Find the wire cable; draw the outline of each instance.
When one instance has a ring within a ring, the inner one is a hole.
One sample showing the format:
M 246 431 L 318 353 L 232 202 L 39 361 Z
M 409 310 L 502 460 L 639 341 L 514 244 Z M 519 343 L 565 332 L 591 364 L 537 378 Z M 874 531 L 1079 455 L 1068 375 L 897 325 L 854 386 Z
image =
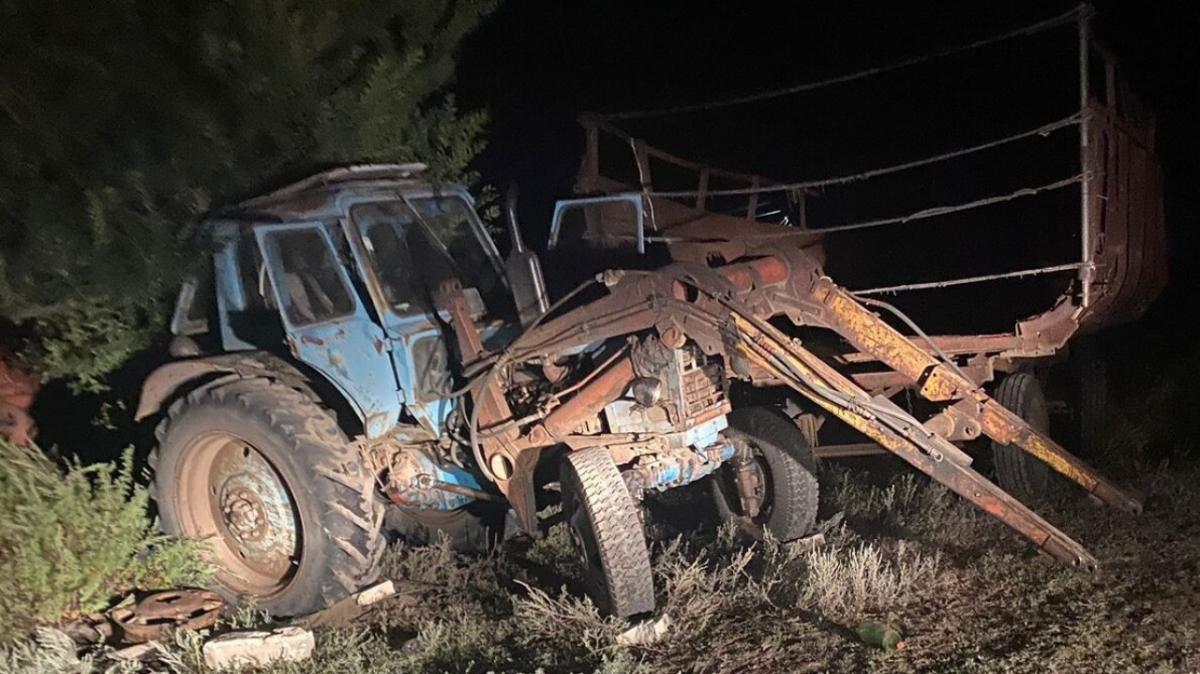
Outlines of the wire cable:
M 979 48 L 1018 37 L 1033 35 L 1055 27 L 1075 21 L 1086 15 L 1087 10 L 1081 5 L 1061 15 L 1016 29 L 945 49 L 834 77 L 733 97 L 675 106 L 595 115 L 598 119 L 609 120 L 642 119 L 703 111 L 763 101 L 878 75 Z
M 979 144 L 912 161 L 853 174 L 822 179 L 775 184 L 753 187 L 703 191 L 706 196 L 733 196 L 814 189 L 856 182 L 964 156 L 1035 136 L 1046 136 L 1055 131 L 1079 124 L 1089 115 L 1086 111 L 1078 111 L 1070 115 L 1036 128 Z M 683 190 L 679 191 L 652 191 L 644 193 L 650 197 L 673 198 L 694 197 L 702 193 L 698 190 Z

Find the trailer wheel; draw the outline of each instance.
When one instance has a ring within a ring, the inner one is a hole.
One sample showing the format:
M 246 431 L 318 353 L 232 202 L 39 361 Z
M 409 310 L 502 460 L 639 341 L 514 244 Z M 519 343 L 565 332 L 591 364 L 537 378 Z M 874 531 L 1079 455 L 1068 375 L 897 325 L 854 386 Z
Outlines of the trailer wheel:
M 216 588 L 234 604 L 249 600 L 275 616 L 293 616 L 321 609 L 376 579 L 384 542 L 382 534 L 383 502 L 375 493 L 374 476 L 362 463 L 357 449 L 347 441 L 330 412 L 299 391 L 257 377 L 199 390 L 175 402 L 156 432 L 160 444 L 149 457 L 154 476 L 152 487 L 164 532 L 181 538 L 208 540 L 210 559 L 216 567 Z
M 730 429 L 726 432 L 736 440 L 740 440 L 752 453 L 750 469 L 755 471 L 760 490 L 757 516 L 751 517 L 744 511 L 736 483 L 736 466 L 728 464 L 721 467 L 713 477 L 711 491 L 721 520 L 734 522 L 740 530 L 756 539 L 761 539 L 768 531 L 778 540 L 785 541 L 797 539 L 809 533 L 815 524 L 819 500 L 819 485 L 817 480 L 815 459 L 805 437 L 795 425 L 780 414 L 768 408 L 751 407 L 733 411 L 729 416 Z
M 1040 498 L 1048 494 L 1051 487 L 1051 469 L 1045 463 L 1016 446 L 1001 444 L 992 440 L 991 444 L 997 484 L 1018 498 Z M 1033 374 L 1021 372 L 1009 375 L 1002 380 L 992 396 L 1002 406 L 1018 415 L 1037 431 L 1047 432 L 1049 428 L 1049 415 L 1041 383 Z
M 621 617 L 627 617 L 652 611 L 655 605 L 653 582 L 649 554 L 637 506 L 608 451 L 603 448 L 589 448 L 572 452 L 567 455 L 561 469 L 562 504 L 564 516 L 581 559 L 587 591 L 601 611 Z

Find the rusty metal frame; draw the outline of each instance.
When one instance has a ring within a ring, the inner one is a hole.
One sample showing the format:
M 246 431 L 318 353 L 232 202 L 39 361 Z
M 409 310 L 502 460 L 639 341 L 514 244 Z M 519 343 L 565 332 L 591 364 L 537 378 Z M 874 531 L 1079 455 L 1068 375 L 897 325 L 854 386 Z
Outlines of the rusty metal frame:
M 1077 270 L 1081 281 L 1046 311 L 1018 321 L 1011 332 L 979 335 L 933 335 L 934 346 L 921 344 L 931 354 L 940 349 L 955 356 L 986 363 L 973 371 L 989 380 L 994 372 L 1013 363 L 1056 355 L 1076 332 L 1091 332 L 1140 317 L 1166 284 L 1166 239 L 1163 218 L 1161 170 L 1153 152 L 1154 120 L 1119 77 L 1118 61 L 1090 32 L 1091 11 L 1078 11 L 1080 115 L 1081 260 L 1060 266 L 1062 270 Z M 697 173 L 695 198 L 687 203 L 661 196 L 644 197 L 659 215 L 659 241 L 666 242 L 674 259 L 701 262 L 715 255 L 732 261 L 754 253 L 756 237 L 785 235 L 798 241 L 817 262 L 824 262 L 823 239 L 830 234 L 809 227 L 805 211 L 809 194 L 792 195 L 802 227 L 790 227 L 755 221 L 749 207 L 744 218 L 706 212 L 709 176 L 721 175 L 738 181 L 748 188 L 761 184 L 766 189 L 780 184 L 756 175 L 723 171 L 684 159 L 634 139 L 609 123 L 587 115 L 580 120 L 589 138 L 576 187 L 582 193 L 637 193 L 630 186 L 601 174 L 599 137 L 604 133 L 636 144 L 635 162 L 654 156 Z M 895 375 L 884 372 L 859 377 L 869 390 L 880 391 L 897 383 Z M 1104 91 L 1089 90 L 1089 70 L 1097 64 L 1105 70 Z M 872 355 L 860 352 L 841 355 L 845 362 L 872 362 Z M 640 190 L 653 193 L 652 175 L 646 166 Z M 903 285 L 900 290 L 940 287 L 941 283 Z M 952 282 L 979 282 L 1007 276 L 994 275 Z M 743 190 L 747 199 L 756 192 Z
M 1011 333 L 908 337 L 884 321 L 858 297 L 823 274 L 822 231 L 756 221 L 756 196 L 762 191 L 780 191 L 762 177 L 721 171 L 660 151 L 600 120 L 583 118 L 588 140 L 577 187 L 582 192 L 641 196 L 656 240 L 666 244 L 675 262 L 656 271 L 608 271 L 595 280 L 608 290 L 602 298 L 559 312 L 572 293 L 492 360 L 486 374 L 472 382 L 471 444 L 478 463 L 508 498 L 523 526 L 531 529 L 534 523 L 532 470 L 542 450 L 552 446 L 580 447 L 580 427 L 628 388 L 636 373 L 628 357 L 614 358 L 570 389 L 571 397 L 555 401 L 558 407 L 516 420 L 505 399 L 513 366 L 536 363 L 550 364 L 585 345 L 653 331 L 667 347 L 681 348 L 687 340 L 725 361 L 729 374 L 756 384 L 784 385 L 992 515 L 1057 559 L 1092 568 L 1097 562 L 1082 546 L 971 468 L 971 458 L 953 443 L 982 436 L 1027 452 L 1104 502 L 1125 511 L 1139 512 L 1140 502 L 990 397 L 981 384 L 1020 360 L 1053 356 L 1081 326 L 1098 326 L 1146 308 L 1121 299 L 1127 296 L 1142 300 L 1157 293 L 1163 278 L 1142 270 L 1158 264 L 1114 243 L 1129 243 L 1131 232 L 1161 231 L 1161 219 L 1134 223 L 1111 209 L 1098 180 L 1130 180 L 1129 149 L 1113 136 L 1146 134 L 1147 118 L 1124 114 L 1112 86 L 1103 102 L 1090 98 L 1084 82 L 1082 116 L 1067 121 L 1080 123 L 1084 218 L 1083 279 L 1088 285 L 1063 294 L 1049 310 L 1019 322 Z M 799 326 L 833 331 L 854 349 L 832 360 L 837 364 L 876 363 L 887 371 L 844 374 L 767 320 L 782 316 Z M 697 172 L 697 189 L 685 204 L 653 191 L 652 157 Z M 637 169 L 637 186 L 632 188 L 601 174 L 599 151 L 602 132 L 624 142 Z M 748 198 L 744 216 L 707 213 L 710 177 L 718 175 L 740 181 L 748 187 L 726 191 Z M 465 358 L 484 357 L 475 327 L 452 292 L 446 303 Z M 922 421 L 887 398 L 902 388 L 910 388 L 932 404 L 937 412 Z M 1138 196 L 1161 201 L 1152 153 L 1135 154 L 1140 181 L 1150 186 Z M 654 438 L 602 438 L 629 455 L 653 444 Z M 1087 78 L 1087 55 L 1092 46 L 1084 17 L 1080 25 L 1081 73 Z M 604 235 L 641 237 L 643 233 L 614 231 Z M 839 453 L 859 453 L 862 446 L 847 446 Z
M 650 330 L 656 331 L 665 344 L 678 348 L 689 338 L 707 353 L 721 355 L 732 367 L 732 375 L 752 380 L 761 372 L 788 387 L 1017 531 L 1056 559 L 1091 568 L 1098 562 L 1080 545 L 970 467 L 971 459 L 950 440 L 983 435 L 1033 454 L 1107 504 L 1136 513 L 1140 503 L 991 398 L 955 365 L 936 359 L 874 314 L 820 272 L 820 268 L 800 247 L 776 246 L 773 254 L 716 268 L 681 262 L 653 272 L 612 272 L 601 278 L 609 294 L 530 328 L 506 350 L 490 373 L 473 391 L 485 407 L 506 389 L 504 370 L 508 364 L 555 358 L 585 344 Z M 525 526 L 533 527 L 531 467 L 542 449 L 565 442 L 575 428 L 622 393 L 635 376 L 627 357 L 610 363 L 553 413 L 531 423 L 484 414 L 490 433 L 480 442 L 482 465 L 491 466 L 499 455 L 517 468 L 512 473 L 492 475 Z M 873 395 L 765 320 L 783 314 L 796 323 L 833 330 L 866 354 L 889 366 L 923 397 L 941 407 L 941 412 L 923 422 L 881 396 Z M 465 317 L 453 319 L 463 347 L 473 342 L 460 332 L 475 329 Z

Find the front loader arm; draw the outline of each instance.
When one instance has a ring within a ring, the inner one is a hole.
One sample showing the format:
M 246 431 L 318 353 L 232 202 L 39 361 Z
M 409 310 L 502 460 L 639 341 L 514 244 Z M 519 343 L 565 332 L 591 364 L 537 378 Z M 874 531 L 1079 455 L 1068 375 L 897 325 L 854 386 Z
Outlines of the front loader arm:
M 920 422 L 886 399 L 872 398 L 852 381 L 826 365 L 810 352 L 794 344 L 768 324 L 758 326 L 746 318 L 734 316 L 737 330 L 745 339 L 738 349 L 758 366 L 774 373 L 779 379 L 816 404 L 1021 534 L 1055 559 L 1087 568 L 1095 568 L 1098 562 L 1086 549 L 969 466 L 970 459 L 948 441 L 924 428 Z
M 609 294 L 529 329 L 499 357 L 488 375 L 472 387 L 473 396 L 503 395 L 502 371 L 508 364 L 535 359 L 549 359 L 589 342 L 655 329 L 667 345 L 682 346 L 684 336 L 695 340 L 707 352 L 722 351 L 745 359 L 1009 526 L 1056 559 L 1089 568 L 1096 566 L 1096 560 L 1079 544 L 970 467 L 970 458 L 936 431 L 937 423 L 924 424 L 885 398 L 873 396 L 765 320 L 780 312 L 834 330 L 857 348 L 906 376 L 926 399 L 946 405 L 946 412 L 968 416 L 992 439 L 1023 448 L 1083 485 L 1092 494 L 1127 510 L 1138 510 L 1139 504 L 1010 411 L 1003 408 L 954 367 L 937 360 L 858 303 L 853 296 L 800 260 L 765 258 L 715 269 L 677 265 L 654 272 L 607 273 L 600 278 Z M 490 441 L 480 442 L 485 467 L 493 456 L 502 453 L 527 470 L 529 452 L 556 442 L 544 422 L 502 434 L 511 441 L 495 442 L 496 432 L 514 420 L 486 419 Z M 532 525 L 532 497 L 523 475 L 493 475 L 525 522 Z M 565 403 L 589 414 L 604 406 L 607 394 L 591 388 L 614 389 L 600 376 Z
M 955 406 L 956 411 L 977 423 L 984 434 L 1002 444 L 1017 446 L 1036 457 L 1107 504 L 1134 513 L 1142 511 L 1140 502 L 1122 491 L 1089 466 L 990 397 L 974 382 L 966 378 L 948 364 L 937 359 L 863 306 L 847 291 L 826 278 L 820 278 L 811 288 L 811 301 L 822 309 L 819 315 L 823 322 L 854 346 L 909 378 L 923 397 L 933 402 L 945 403 L 964 402 Z

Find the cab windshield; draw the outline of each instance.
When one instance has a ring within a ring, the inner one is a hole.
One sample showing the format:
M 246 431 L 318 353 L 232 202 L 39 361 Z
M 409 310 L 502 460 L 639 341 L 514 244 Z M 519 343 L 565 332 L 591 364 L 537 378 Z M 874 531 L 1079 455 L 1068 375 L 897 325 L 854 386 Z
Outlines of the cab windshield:
M 428 197 L 410 197 L 405 200 L 362 204 L 352 208 L 351 216 L 362 235 L 370 261 L 377 271 L 386 301 L 399 313 L 427 313 L 433 311 L 433 296 L 439 284 L 448 279 L 457 278 L 464 288 L 476 288 L 490 313 L 503 312 L 509 303 L 500 272 L 488 248 L 469 204 L 458 196 L 432 196 Z

